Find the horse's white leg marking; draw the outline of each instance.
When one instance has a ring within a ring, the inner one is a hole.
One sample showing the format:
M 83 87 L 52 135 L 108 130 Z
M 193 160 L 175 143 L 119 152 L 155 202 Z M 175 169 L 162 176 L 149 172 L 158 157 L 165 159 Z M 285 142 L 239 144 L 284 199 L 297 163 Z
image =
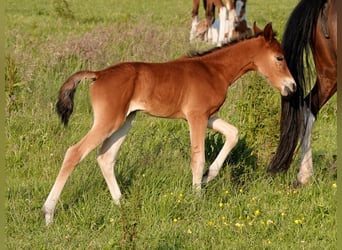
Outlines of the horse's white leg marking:
M 190 41 L 193 41 L 196 37 L 196 28 L 198 24 L 198 16 L 195 16 L 192 20 L 192 24 L 190 32 Z
M 234 9 L 230 10 L 229 9 L 228 15 L 228 19 L 227 26 L 229 26 L 225 29 L 227 29 L 228 36 L 227 40 L 229 41 L 227 42 L 231 41 L 232 37 L 232 35 L 234 27 L 234 22 L 236 18 L 237 18 L 236 13 L 234 10 Z
M 221 7 L 219 11 L 220 22 L 219 29 L 219 35 L 218 42 L 217 46 L 221 46 L 224 40 L 225 30 L 226 18 L 227 12 L 226 7 Z
M 218 39 L 218 34 L 220 27 L 220 21 L 216 19 L 215 19 L 214 23 L 210 26 L 211 36 L 212 45 L 213 44 L 217 44 L 219 42 Z
M 235 5 L 235 9 L 237 17 L 239 17 L 241 15 L 241 11 L 244 4 L 242 1 L 237 1 Z M 240 21 L 242 20 L 241 18 Z
M 53 221 L 53 217 L 56 204 L 59 198 L 63 188 L 67 180 L 71 173 L 81 160 L 90 152 L 95 148 L 108 136 L 102 132 L 103 130 L 97 126 L 93 126 L 92 128 L 82 140 L 68 149 L 65 155 L 63 163 L 55 182 L 43 206 L 42 210 L 45 216 L 45 220 L 47 225 Z
M 100 150 L 98 155 L 97 160 L 107 184 L 112 197 L 115 203 L 118 204 L 120 203 L 121 192 L 114 174 L 114 168 L 116 156 L 118 152 L 121 145 L 126 137 L 127 134 L 131 128 L 133 120 L 135 116 L 135 113 L 131 113 L 127 118 L 125 122 L 120 129 L 115 132 L 108 138 L 104 142 Z
M 206 37 L 205 42 L 213 41 L 214 44 L 214 38 L 215 40 L 214 36 L 216 36 L 212 33 L 214 32 L 212 25 L 211 24 L 208 28 L 207 32 L 206 33 Z
M 188 118 L 188 121 L 190 130 L 191 152 L 191 165 L 193 177 L 193 186 L 196 191 L 200 191 L 201 187 L 203 173 L 205 161 L 205 138 L 206 122 L 207 122 L 206 118 L 194 116 Z
M 305 113 L 306 125 L 303 141 L 301 147 L 302 145 L 302 151 L 301 155 L 300 168 L 297 178 L 300 184 L 304 184 L 308 182 L 312 176 L 314 172 L 313 167 L 312 157 L 311 142 L 311 134 L 313 126 L 315 119 L 314 115 L 311 113 L 310 109 L 307 108 Z
M 225 33 L 224 42 L 227 43 L 229 42 L 229 33 L 230 23 L 228 19 L 225 21 L 224 35 Z
M 218 155 L 214 161 L 209 168 L 209 171 L 207 175 L 203 177 L 203 183 L 206 183 L 216 177 L 224 162 L 227 156 L 234 146 L 237 144 L 238 140 L 238 129 L 235 127 L 229 124 L 223 120 L 217 117 L 214 117 L 208 120 L 208 127 L 224 135 L 226 139 L 224 144 Z

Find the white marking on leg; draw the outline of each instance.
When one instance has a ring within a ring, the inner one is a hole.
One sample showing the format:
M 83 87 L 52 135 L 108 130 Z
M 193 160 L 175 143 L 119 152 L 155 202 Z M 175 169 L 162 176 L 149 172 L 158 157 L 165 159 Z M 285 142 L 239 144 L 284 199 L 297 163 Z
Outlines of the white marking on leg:
M 229 10 L 228 17 L 227 27 L 226 30 L 227 28 L 228 38 L 228 42 L 232 40 L 233 35 L 234 23 L 237 16 L 236 17 L 236 13 L 234 9 L 233 10 Z
M 205 142 L 206 118 L 203 116 L 199 116 L 195 115 L 195 116 L 188 117 L 188 122 L 190 131 L 191 151 L 191 166 L 193 177 L 193 187 L 198 193 L 201 189 L 202 180 L 205 161 Z
M 110 192 L 114 202 L 118 205 L 120 202 L 121 192 L 116 179 L 114 172 L 115 159 L 120 147 L 122 144 L 132 126 L 132 122 L 136 114 L 130 114 L 127 118 L 125 122 L 120 129 L 113 133 L 110 137 L 106 139 L 101 148 L 98 155 L 97 160 L 101 170 Z
M 238 132 L 237 128 L 229 124 L 220 118 L 216 117 L 214 117 L 208 120 L 208 127 L 224 135 L 226 140 L 223 146 L 218 155 L 214 161 L 209 168 L 209 171 L 207 175 L 203 177 L 203 183 L 207 183 L 208 182 L 216 177 L 224 162 L 227 156 L 234 146 L 237 144 L 238 140 Z
M 42 210 L 45 217 L 46 225 L 50 224 L 53 220 L 54 212 L 57 202 L 68 178 L 74 169 L 85 156 L 95 148 L 104 140 L 105 136 L 100 128 L 94 126 L 83 139 L 79 142 L 68 149 L 65 155 L 62 166 L 57 177 L 53 186 L 44 204 Z
M 242 1 L 238 0 L 238 2 L 237 0 L 235 5 L 236 15 L 239 17 L 241 13 L 242 8 L 244 4 Z
M 213 41 L 213 42 L 215 41 L 214 38 L 215 40 L 214 35 L 215 35 L 214 32 L 212 25 L 210 25 L 208 29 L 207 34 L 205 41 L 208 42 Z
M 211 31 L 211 36 L 212 44 L 216 44 L 220 41 L 218 41 L 219 36 L 218 38 L 218 34 L 220 27 L 220 21 L 216 19 L 215 20 L 210 29 Z
M 306 184 L 310 179 L 313 175 L 314 172 L 313 167 L 312 157 L 311 142 L 311 136 L 313 125 L 315 121 L 315 117 L 314 116 L 308 108 L 307 108 L 305 113 L 306 125 L 303 141 L 301 147 L 302 145 L 302 151 L 301 155 L 300 168 L 297 178 L 300 184 Z
M 193 41 L 196 37 L 196 29 L 199 22 L 198 21 L 198 16 L 196 16 L 192 19 L 192 23 L 190 33 L 190 39 L 188 40 Z
M 219 29 L 219 35 L 218 42 L 217 46 L 221 46 L 224 40 L 225 30 L 226 17 L 227 13 L 226 7 L 221 7 L 219 11 L 220 22 Z

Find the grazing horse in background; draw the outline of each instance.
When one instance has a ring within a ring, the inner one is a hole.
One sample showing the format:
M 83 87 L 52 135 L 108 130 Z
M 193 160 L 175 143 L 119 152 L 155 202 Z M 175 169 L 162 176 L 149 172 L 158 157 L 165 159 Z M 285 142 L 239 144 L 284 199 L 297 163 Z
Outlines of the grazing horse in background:
M 70 147 L 67 151 L 59 173 L 47 199 L 42 209 L 45 216 L 46 224 L 52 223 L 55 207 L 66 181 L 73 170 L 85 156 L 102 143 L 97 160 L 115 203 L 119 204 L 121 192 L 114 174 L 114 162 L 119 149 L 131 127 L 136 112 L 141 111 L 157 117 L 184 119 L 188 122 L 190 131 L 192 180 L 195 190 L 201 190 L 201 184 L 212 180 L 217 174 L 228 154 L 238 141 L 238 129 L 217 116 L 218 111 L 225 101 L 228 87 L 243 74 L 252 70 L 259 72 L 284 96 L 292 95 L 296 88 L 295 82 L 288 70 L 281 45 L 274 37 L 274 33 L 271 24 L 267 24 L 262 32 L 254 23 L 253 29 L 258 34 L 253 37 L 199 54 L 163 63 L 126 62 L 115 65 L 100 71 L 81 71 L 74 74 L 62 85 L 56 106 L 63 123 L 67 125 L 74 106 L 73 99 L 76 88 L 80 82 L 85 79 L 93 80 L 90 86 L 90 97 L 94 115 L 94 123 L 89 132 L 76 144 Z M 209 168 L 208 174 L 203 176 L 205 160 L 205 132 L 207 127 L 212 129 L 224 135 L 227 139 L 217 157 Z
M 310 138 L 314 122 L 317 118 L 318 112 L 337 90 L 337 19 L 336 0 L 302 0 L 296 7 L 289 18 L 283 38 L 283 46 L 287 62 L 290 70 L 296 81 L 298 91 L 290 97 L 282 97 L 282 104 L 280 133 L 280 141 L 276 152 L 268 167 L 268 171 L 273 173 L 281 171 L 286 171 L 290 166 L 293 156 L 298 144 L 301 146 L 302 150 L 300 162 L 300 169 L 297 178 L 299 184 L 304 184 L 308 182 L 313 174 L 313 168 Z M 312 53 L 316 75 L 314 73 L 309 59 L 310 51 Z M 310 85 L 311 81 L 316 81 L 312 89 Z M 311 69 L 308 73 L 306 69 Z
M 247 0 L 227 0 L 225 7 L 221 0 L 203 0 L 203 7 L 204 5 L 206 19 L 200 22 L 198 18 L 199 4 L 199 0 L 193 0 L 192 19 L 192 27 L 190 33 L 190 41 L 194 40 L 195 38 L 200 37 L 204 40 L 212 40 L 213 43 L 217 43 L 220 47 L 224 40 L 228 40 L 229 41 L 239 36 L 239 34 L 244 34 L 248 31 L 251 36 L 251 29 L 247 26 L 246 11 L 246 4 Z M 215 20 L 215 7 L 219 8 L 219 20 Z M 226 17 L 228 9 L 228 21 Z M 238 25 L 239 29 L 235 29 Z
M 192 27 L 190 33 L 190 41 L 191 41 L 196 37 L 207 32 L 209 28 L 214 23 L 215 17 L 215 8 L 216 6 L 219 10 L 219 17 L 220 23 L 225 23 L 227 13 L 227 9 L 226 8 L 221 0 L 203 0 L 203 7 L 204 5 L 206 19 L 205 20 L 199 27 L 200 30 L 197 29 L 197 26 L 199 23 L 198 17 L 199 5 L 200 0 L 193 0 L 192 19 Z M 219 31 L 218 40 L 219 45 L 221 45 L 224 39 L 224 27 L 222 24 L 221 27 Z
M 226 26 L 227 37 L 228 41 L 250 36 L 253 32 L 251 28 L 248 26 L 247 17 L 247 0 L 235 0 L 232 4 L 232 0 L 228 0 L 227 3 L 229 13 L 229 17 L 227 27 Z

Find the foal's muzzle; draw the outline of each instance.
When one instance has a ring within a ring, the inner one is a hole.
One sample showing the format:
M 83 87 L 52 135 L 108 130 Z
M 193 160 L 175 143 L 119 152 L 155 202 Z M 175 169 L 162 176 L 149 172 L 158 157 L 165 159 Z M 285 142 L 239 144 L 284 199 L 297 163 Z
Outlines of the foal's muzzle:
M 293 79 L 289 79 L 285 81 L 282 86 L 281 95 L 284 96 L 288 96 L 292 94 L 296 91 L 297 87 L 295 81 Z

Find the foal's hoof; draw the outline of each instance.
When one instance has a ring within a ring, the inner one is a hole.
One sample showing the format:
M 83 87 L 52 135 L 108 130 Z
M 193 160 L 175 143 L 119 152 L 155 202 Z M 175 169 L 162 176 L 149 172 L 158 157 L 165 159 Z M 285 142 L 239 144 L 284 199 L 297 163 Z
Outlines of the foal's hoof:
M 43 216 L 44 215 L 46 226 L 50 226 L 48 225 L 52 224 L 53 220 L 53 212 L 49 212 L 44 206 L 42 209 Z
M 207 172 L 207 174 L 206 172 L 202 178 L 202 184 L 204 184 L 204 185 L 208 183 L 208 182 L 212 180 L 217 176 L 218 172 L 219 171 L 211 171 L 213 170 Z
M 209 180 L 208 179 L 208 175 L 207 174 L 203 176 L 202 181 L 202 185 L 206 185 L 207 184 Z

